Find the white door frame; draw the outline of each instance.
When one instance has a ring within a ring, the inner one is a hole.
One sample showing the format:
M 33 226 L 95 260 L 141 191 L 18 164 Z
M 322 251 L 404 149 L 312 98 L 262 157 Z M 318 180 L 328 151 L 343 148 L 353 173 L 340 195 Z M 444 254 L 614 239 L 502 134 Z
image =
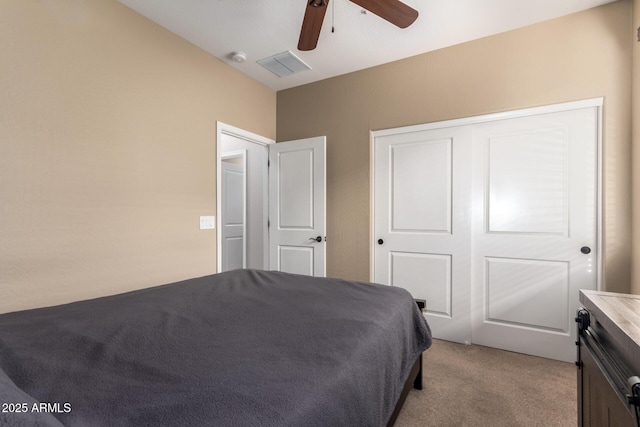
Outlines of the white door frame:
M 603 259 L 602 252 L 602 129 L 602 110 L 604 97 L 590 99 L 502 112 L 470 117 L 388 129 L 379 130 L 370 132 L 370 236 L 370 280 L 374 280 L 375 262 L 374 253 L 376 244 L 374 240 L 375 209 L 374 180 L 375 173 L 374 164 L 374 145 L 376 137 L 391 135 L 399 133 L 409 133 L 455 126 L 461 126 L 513 118 L 593 107 L 597 107 L 598 112 L 597 137 L 597 153 L 596 174 L 597 178 L 596 237 L 596 263 L 597 267 L 596 284 L 598 291 L 602 288 Z
M 275 143 L 275 141 L 257 134 L 217 121 L 216 126 L 216 222 L 217 231 L 216 234 L 216 251 L 217 255 L 216 266 L 216 272 L 220 272 L 222 263 L 221 216 L 222 203 L 221 188 L 222 136 L 224 134 L 245 140 L 245 141 L 263 146 L 267 146 Z M 267 222 L 268 214 L 268 197 L 266 197 L 263 207 L 265 221 L 263 225 L 266 237 L 268 235 L 268 226 Z M 269 266 L 269 245 L 268 238 L 263 241 L 264 249 L 264 265 Z M 265 194 L 268 194 L 268 176 L 264 176 L 263 180 L 265 187 Z M 247 172 L 245 166 L 245 177 Z M 245 233 L 246 231 L 246 222 L 245 224 Z

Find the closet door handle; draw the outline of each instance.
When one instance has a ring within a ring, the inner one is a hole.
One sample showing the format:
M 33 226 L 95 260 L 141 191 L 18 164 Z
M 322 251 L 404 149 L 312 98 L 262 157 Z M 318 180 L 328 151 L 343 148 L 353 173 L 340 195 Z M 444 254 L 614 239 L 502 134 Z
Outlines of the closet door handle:
M 318 242 L 322 242 L 322 237 L 320 236 L 315 237 L 309 238 L 309 240 L 313 240 Z

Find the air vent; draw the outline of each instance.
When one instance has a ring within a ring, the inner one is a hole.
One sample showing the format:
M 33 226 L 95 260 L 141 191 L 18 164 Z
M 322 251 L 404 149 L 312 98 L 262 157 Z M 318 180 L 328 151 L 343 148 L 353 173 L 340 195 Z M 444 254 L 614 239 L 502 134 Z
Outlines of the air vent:
M 311 68 L 291 52 L 287 51 L 276 55 L 259 60 L 256 62 L 279 77 L 284 77 L 303 71 L 310 70 Z

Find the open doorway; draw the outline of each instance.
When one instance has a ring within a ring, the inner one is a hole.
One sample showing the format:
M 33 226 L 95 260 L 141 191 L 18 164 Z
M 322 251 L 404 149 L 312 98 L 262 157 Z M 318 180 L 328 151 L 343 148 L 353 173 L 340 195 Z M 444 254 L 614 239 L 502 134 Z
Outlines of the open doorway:
M 323 277 L 326 273 L 326 161 L 326 137 L 322 136 L 278 143 L 255 134 L 218 122 L 217 133 L 217 272 L 240 268 L 267 269 Z
M 264 269 L 268 268 L 268 146 L 275 141 L 217 121 L 217 271 L 221 272 L 239 268 L 249 268 Z

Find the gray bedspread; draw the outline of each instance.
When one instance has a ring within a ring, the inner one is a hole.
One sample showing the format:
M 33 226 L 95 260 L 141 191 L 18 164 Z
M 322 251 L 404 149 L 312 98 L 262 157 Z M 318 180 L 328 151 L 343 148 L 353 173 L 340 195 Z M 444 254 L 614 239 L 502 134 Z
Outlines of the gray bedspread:
M 431 345 L 430 329 L 408 292 L 400 288 L 331 279 L 322 279 L 267 271 L 239 270 L 77 303 L 0 315 L 0 424 L 22 426 L 385 426 L 417 356 Z

